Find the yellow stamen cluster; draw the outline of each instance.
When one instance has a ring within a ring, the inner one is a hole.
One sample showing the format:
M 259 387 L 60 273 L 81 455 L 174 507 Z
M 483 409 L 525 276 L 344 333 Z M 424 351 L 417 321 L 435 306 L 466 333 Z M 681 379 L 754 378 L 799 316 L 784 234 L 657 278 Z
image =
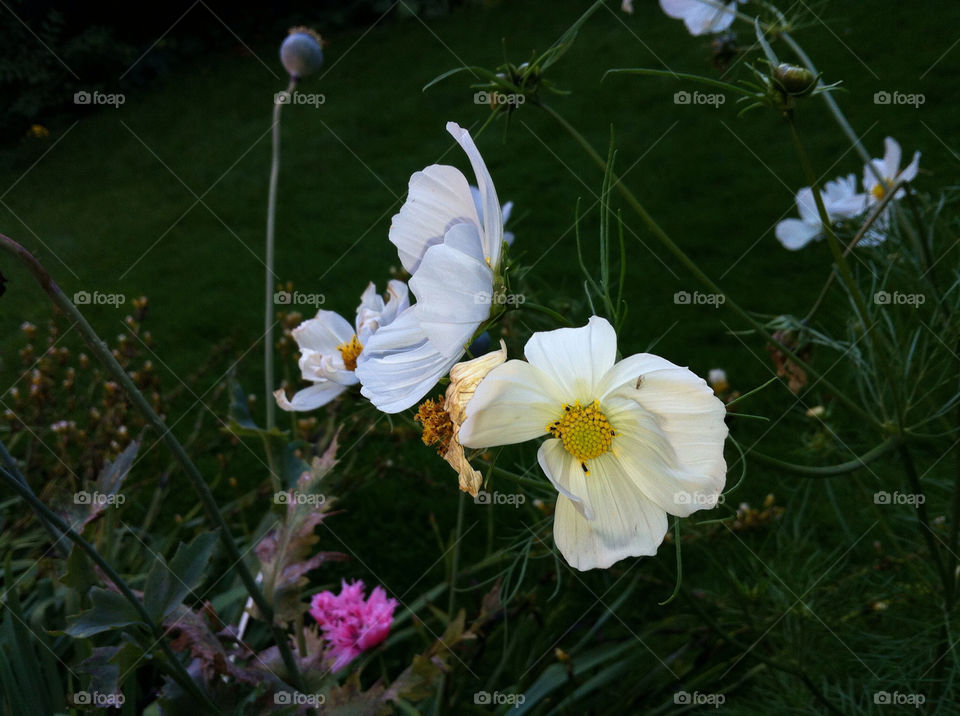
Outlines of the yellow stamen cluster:
M 454 427 L 449 414 L 444 408 L 442 399 L 437 400 L 427 399 L 419 407 L 414 420 L 422 424 L 423 428 L 422 440 L 425 445 L 437 445 L 438 454 L 443 456 L 446 452 L 453 437 Z
M 885 180 L 876 184 L 875 184 L 871 191 L 871 193 L 876 200 L 882 200 L 885 196 L 887 192 L 892 186 L 893 182 L 889 180 Z
M 357 364 L 357 359 L 364 348 L 355 334 L 351 340 L 338 346 L 337 349 L 341 354 L 346 370 L 355 371 Z
M 559 419 L 547 425 L 546 429 L 555 437 L 561 439 L 567 452 L 580 462 L 585 474 L 590 474 L 585 461 L 601 456 L 611 449 L 612 439 L 617 435 L 599 406 L 599 402 L 595 400 L 591 405 L 583 406 L 578 401 L 572 406 L 568 404 L 563 406 L 563 412 Z

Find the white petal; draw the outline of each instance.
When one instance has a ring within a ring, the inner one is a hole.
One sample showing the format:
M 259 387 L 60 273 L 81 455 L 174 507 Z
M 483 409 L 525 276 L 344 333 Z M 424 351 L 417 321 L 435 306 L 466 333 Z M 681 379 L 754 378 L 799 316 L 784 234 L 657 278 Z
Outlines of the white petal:
M 810 224 L 820 224 L 820 215 L 816 203 L 812 189 L 809 187 L 804 187 L 798 191 L 796 198 L 796 202 L 801 220 Z
M 520 360 L 511 360 L 495 368 L 481 381 L 473 397 L 466 406 L 466 419 L 459 432 L 460 442 L 466 446 L 476 448 L 498 446 L 526 441 L 547 434 L 547 425 L 559 418 L 563 402 L 559 388 L 549 376 L 530 364 Z
M 655 554 L 666 533 L 668 525 L 665 512 L 645 498 L 631 483 L 605 471 L 605 466 L 599 463 L 592 471 L 587 483 L 591 503 L 595 513 L 594 520 L 589 520 L 576 509 L 575 503 L 563 495 L 558 496 L 555 515 L 554 536 L 558 549 L 570 565 L 579 570 L 610 567 L 616 562 L 631 556 L 651 556 Z
M 588 520 L 595 520 L 595 513 L 589 501 L 589 490 L 586 482 L 592 478 L 583 471 L 581 463 L 574 458 L 564 447 L 562 441 L 558 439 L 551 439 L 544 442 L 538 451 L 538 461 L 546 476 L 562 496 L 570 500 L 577 511 Z
M 886 179 L 891 180 L 898 176 L 902 155 L 902 151 L 898 142 L 891 137 L 885 137 L 885 152 L 883 162 L 883 175 Z
M 315 318 L 303 322 L 291 332 L 301 350 L 305 349 L 325 354 L 337 353 L 337 346 L 350 341 L 355 334 L 354 327 L 340 315 L 332 311 L 319 310 Z
M 878 201 L 874 195 L 874 190 L 880 182 L 877 180 L 877 174 L 885 181 L 886 179 L 884 161 L 877 159 L 872 159 L 869 163 L 864 165 L 863 182 L 863 187 L 870 203 L 872 204 Z M 871 164 L 876 171 L 876 175 L 871 169 Z
M 410 179 L 407 200 L 398 214 L 393 217 L 389 234 L 390 241 L 397 247 L 401 263 L 410 274 L 415 273 L 425 252 L 430 246 L 442 243 L 444 235 L 455 224 L 466 222 L 479 226 L 479 218 L 475 209 L 467 180 L 458 169 L 445 165 L 432 165 L 412 175 Z
M 503 238 L 503 222 L 500 205 L 491 177 L 479 152 L 468 131 L 453 122 L 447 122 L 446 129 L 460 145 L 468 157 L 477 179 L 477 184 L 481 195 L 483 210 L 481 219 L 483 230 L 483 245 L 485 258 L 489 258 L 491 266 L 498 267 Z
M 820 235 L 822 231 L 822 226 L 819 222 L 815 225 L 809 224 L 800 220 L 790 218 L 778 223 L 775 230 L 776 237 L 784 247 L 790 250 L 798 250 L 804 247 L 812 240 Z
M 897 178 L 898 181 L 910 182 L 918 175 L 920 155 L 920 151 L 916 151 L 910 164 L 901 172 Z
M 479 325 L 490 315 L 493 286 L 493 273 L 481 256 L 480 238 L 475 227 L 468 224 L 459 224 L 446 233 L 445 244 L 431 247 L 426 253 L 418 271 L 410 280 L 410 287 L 417 298 L 418 314 L 421 328 L 428 339 L 439 352 L 447 356 L 463 352 Z
M 673 18 L 683 20 L 689 32 L 695 36 L 711 33 L 721 32 L 731 25 L 735 17 L 734 10 L 736 3 L 732 2 L 725 5 L 719 0 L 660 0 L 660 6 L 667 15 Z
M 284 390 L 278 390 L 273 393 L 278 406 L 285 411 L 291 411 L 304 412 L 313 410 L 327 404 L 343 392 L 347 387 L 332 381 L 321 381 L 310 387 L 299 391 L 293 396 L 292 400 L 288 400 Z
M 362 384 L 361 393 L 383 412 L 394 413 L 407 409 L 422 399 L 437 382 L 457 361 L 462 353 L 451 356 L 444 356 L 431 345 L 420 327 L 416 305 L 409 308 L 388 326 L 382 327 L 373 335 L 358 359 L 356 374 Z
M 571 403 L 579 401 L 585 405 L 591 403 L 596 397 L 596 387 L 609 369 L 613 367 L 616 357 L 616 335 L 614 329 L 606 319 L 592 316 L 586 326 L 579 328 L 564 328 L 534 334 L 527 343 L 524 350 L 527 360 L 552 378 L 561 389 L 564 402 Z

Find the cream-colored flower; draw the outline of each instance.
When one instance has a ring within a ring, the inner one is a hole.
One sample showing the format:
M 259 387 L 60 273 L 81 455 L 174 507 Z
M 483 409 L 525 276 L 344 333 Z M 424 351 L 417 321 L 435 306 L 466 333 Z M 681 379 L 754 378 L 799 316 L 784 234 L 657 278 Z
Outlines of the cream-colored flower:
M 482 482 L 482 475 L 470 465 L 459 439 L 459 430 L 466 417 L 466 407 L 480 383 L 493 368 L 505 362 L 507 355 L 505 343 L 501 340 L 500 349 L 471 360 L 459 363 L 450 370 L 450 381 L 442 407 L 436 401 L 428 400 L 421 405 L 416 418 L 424 427 L 423 441 L 427 444 L 439 444 L 438 452 L 458 474 L 460 489 L 476 497 Z

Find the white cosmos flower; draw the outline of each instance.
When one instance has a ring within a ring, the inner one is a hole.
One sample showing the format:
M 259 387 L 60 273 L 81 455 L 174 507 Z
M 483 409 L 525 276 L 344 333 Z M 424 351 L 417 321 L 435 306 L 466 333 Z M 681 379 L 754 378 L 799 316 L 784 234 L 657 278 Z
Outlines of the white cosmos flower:
M 660 6 L 667 15 L 675 19 L 682 19 L 689 32 L 695 36 L 721 32 L 727 29 L 732 23 L 736 16 L 737 0 L 728 1 L 714 0 L 660 0 Z M 742 3 L 747 0 L 738 0 Z
M 652 354 L 635 354 L 616 363 L 617 345 L 614 329 L 604 318 L 592 317 L 585 327 L 534 334 L 524 347 L 527 361 L 511 360 L 489 371 L 466 407 L 466 420 L 458 432 L 461 444 L 474 448 L 511 444 L 552 434 L 539 448 L 538 462 L 558 492 L 554 531 L 556 544 L 569 564 L 577 569 L 605 568 L 628 556 L 654 555 L 667 530 L 667 513 L 684 517 L 699 509 L 714 507 L 725 483 L 726 465 L 722 451 L 728 431 L 724 421 L 725 407 L 703 380 L 688 370 Z
M 376 291 L 375 285 L 372 281 L 363 293 L 358 307 L 354 326 L 334 311 L 319 310 L 315 318 L 303 322 L 291 332 L 300 349 L 299 365 L 304 379 L 315 384 L 298 392 L 289 401 L 283 389 L 275 391 L 274 396 L 280 408 L 289 411 L 309 411 L 327 404 L 350 386 L 359 382 L 354 372 L 357 359 L 364 347 L 379 329 L 391 323 L 409 304 L 407 284 L 392 279 L 388 284 L 386 302 Z
M 803 248 L 812 240 L 822 238 L 824 230 L 811 187 L 804 187 L 796 194 L 796 202 L 801 219 L 786 219 L 778 223 L 775 230 L 776 237 L 784 247 L 790 250 L 797 250 Z M 826 183 L 822 190 L 821 194 L 827 214 L 832 222 L 857 216 L 866 209 L 867 195 L 856 192 L 856 178 L 853 173 Z
M 407 201 L 393 219 L 388 238 L 397 248 L 402 265 L 412 276 L 408 285 L 418 301 L 389 325 L 377 332 L 366 346 L 356 366 L 363 394 L 383 412 L 396 413 L 416 404 L 461 357 L 480 324 L 489 317 L 504 238 L 500 204 L 489 173 L 469 133 L 451 121 L 445 127 L 467 154 L 479 185 L 480 212 L 474 202 L 469 183 L 458 169 L 445 165 L 431 165 L 411 176 Z
M 885 153 L 883 159 L 872 159 L 871 163 L 883 181 L 879 181 L 875 173 L 870 169 L 870 165 L 864 165 L 863 187 L 871 204 L 875 204 L 882 200 L 895 183 L 912 181 L 918 175 L 920 152 L 916 151 L 910 164 L 901 171 L 900 166 L 902 155 L 902 151 L 898 142 L 890 137 L 885 137 Z M 893 198 L 900 199 L 905 195 L 905 189 L 901 188 Z

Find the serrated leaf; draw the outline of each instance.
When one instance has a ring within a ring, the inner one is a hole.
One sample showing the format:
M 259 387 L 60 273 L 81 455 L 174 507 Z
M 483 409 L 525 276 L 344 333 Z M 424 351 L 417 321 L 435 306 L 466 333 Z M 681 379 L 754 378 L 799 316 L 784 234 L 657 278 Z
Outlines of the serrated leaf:
M 217 539 L 216 533 L 210 532 L 198 535 L 188 544 L 181 543 L 169 565 L 159 556 L 149 572 L 144 590 L 144 605 L 151 618 L 156 622 L 160 622 L 166 615 L 181 603 L 188 593 L 197 587 L 203 578 Z
M 86 594 L 91 587 L 99 582 L 89 559 L 82 549 L 74 545 L 69 554 L 66 563 L 66 570 L 61 581 L 81 594 Z
M 90 589 L 90 597 L 92 601 L 92 608 L 68 618 L 65 633 L 75 638 L 86 638 L 107 631 L 119 629 L 136 624 L 140 624 L 146 627 L 137 611 L 125 597 L 118 593 L 97 587 Z

